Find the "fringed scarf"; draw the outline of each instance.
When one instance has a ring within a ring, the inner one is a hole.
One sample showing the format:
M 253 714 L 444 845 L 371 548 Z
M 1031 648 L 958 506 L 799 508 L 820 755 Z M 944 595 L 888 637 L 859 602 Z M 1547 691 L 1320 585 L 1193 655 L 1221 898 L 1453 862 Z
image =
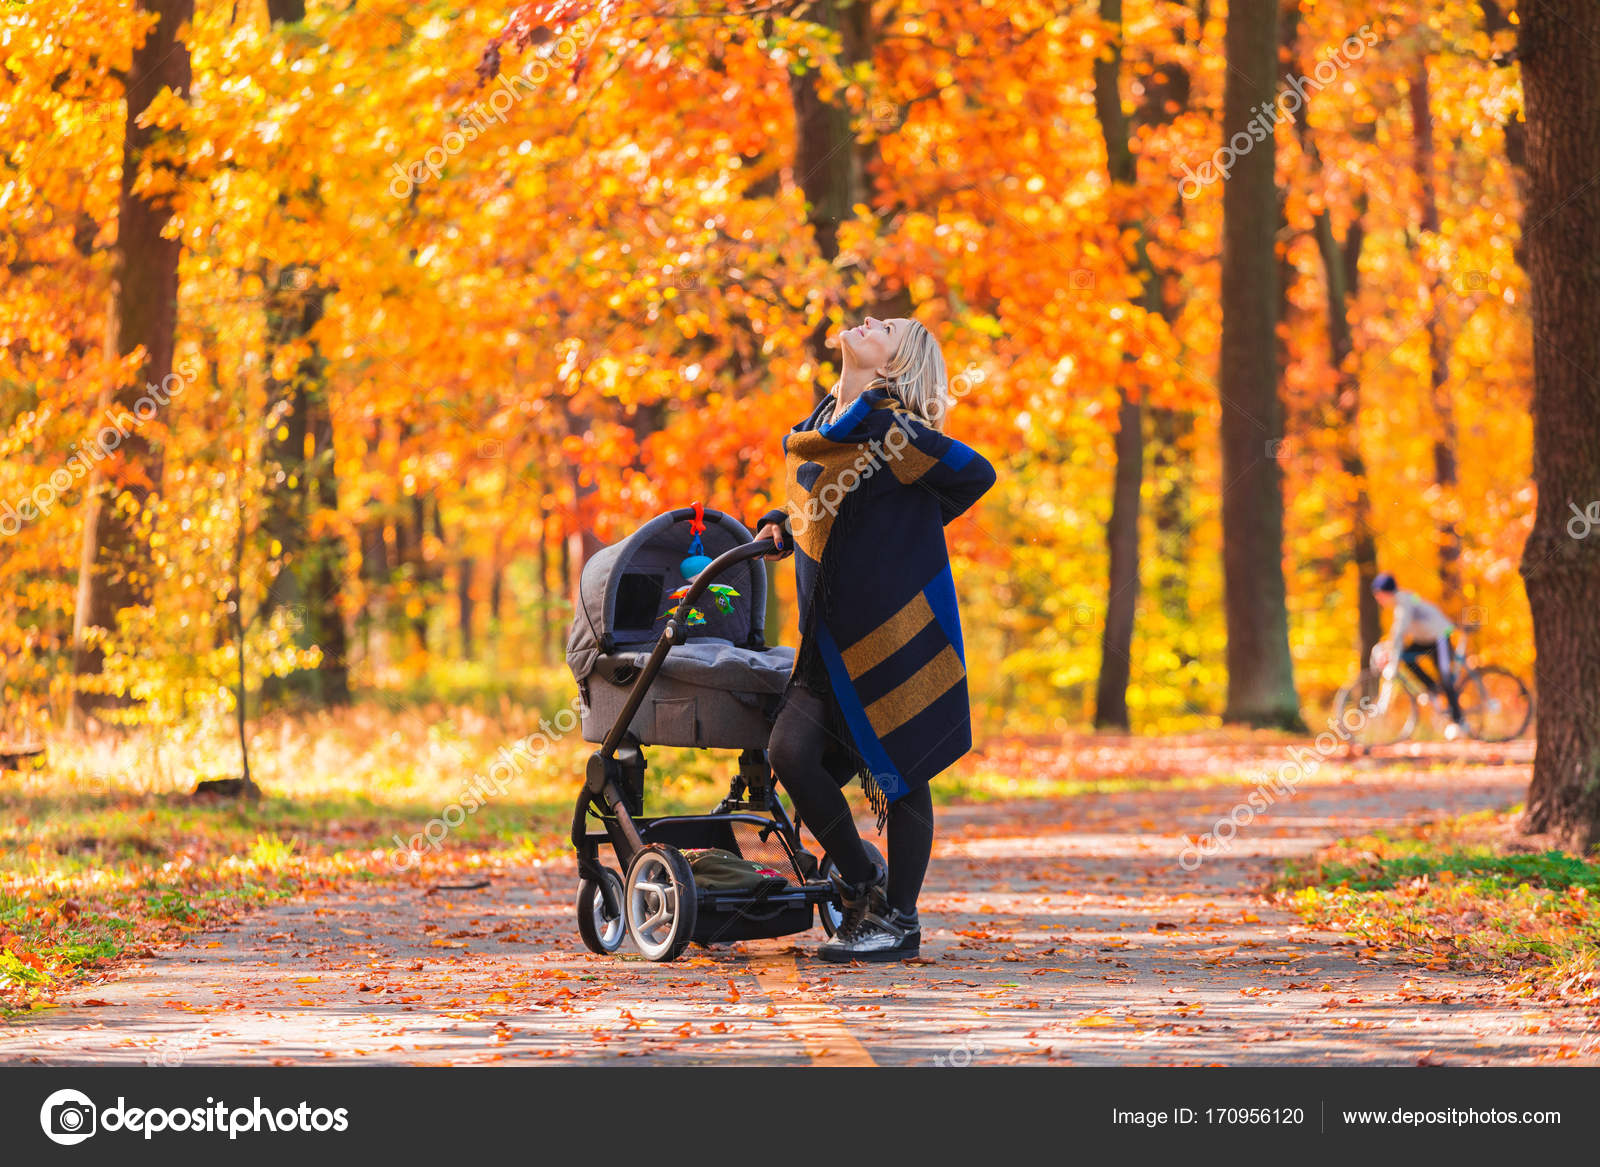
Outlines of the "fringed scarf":
M 802 645 L 796 662 L 819 660 L 828 681 L 830 713 L 882 828 L 890 805 L 949 766 L 971 748 L 971 727 L 964 653 L 955 591 L 942 528 L 994 485 L 994 470 L 980 454 L 926 425 L 881 388 L 868 389 L 828 425 L 821 422 L 834 403 L 830 397 L 785 437 L 788 531 L 794 548 Z

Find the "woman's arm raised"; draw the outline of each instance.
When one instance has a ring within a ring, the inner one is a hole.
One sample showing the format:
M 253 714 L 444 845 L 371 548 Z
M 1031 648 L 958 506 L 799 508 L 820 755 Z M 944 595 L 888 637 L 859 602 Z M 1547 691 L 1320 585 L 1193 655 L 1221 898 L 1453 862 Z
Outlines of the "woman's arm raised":
M 943 522 L 947 524 L 967 510 L 996 483 L 996 473 L 992 465 L 974 449 L 903 413 L 897 420 L 897 425 L 907 440 L 896 444 L 889 456 L 896 476 L 901 482 L 920 486 L 936 496 L 940 504 Z

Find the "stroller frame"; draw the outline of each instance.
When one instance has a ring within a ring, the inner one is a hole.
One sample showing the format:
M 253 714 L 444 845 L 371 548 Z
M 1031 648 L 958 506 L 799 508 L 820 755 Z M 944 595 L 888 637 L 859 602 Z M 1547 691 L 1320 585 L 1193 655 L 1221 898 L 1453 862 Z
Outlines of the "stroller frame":
M 673 612 L 630 688 L 625 704 L 587 764 L 585 782 L 575 807 L 571 836 L 581 880 L 577 905 L 579 930 L 588 948 L 600 954 L 615 952 L 628 934 L 647 959 L 670 962 L 693 940 L 702 944 L 787 935 L 810 929 L 815 905 L 830 936 L 841 919 L 839 896 L 828 875 L 831 861 L 813 856 L 800 841 L 800 815 L 790 817 L 778 796 L 764 749 L 744 749 L 727 794 L 710 814 L 649 817 L 643 814 L 643 780 L 646 764 L 641 744 L 628 730 L 671 648 L 687 639 L 688 614 L 718 576 L 736 564 L 777 551 L 774 541 L 766 538 L 737 546 L 720 555 L 698 574 Z M 734 823 L 755 829 L 763 841 L 775 836 L 802 882 L 756 892 L 698 889 L 681 847 L 728 846 Z M 600 847 L 610 845 L 626 875 L 625 882 L 601 864 Z M 597 812 L 604 830 L 589 830 L 589 810 Z M 686 507 L 672 514 L 680 521 L 694 513 Z

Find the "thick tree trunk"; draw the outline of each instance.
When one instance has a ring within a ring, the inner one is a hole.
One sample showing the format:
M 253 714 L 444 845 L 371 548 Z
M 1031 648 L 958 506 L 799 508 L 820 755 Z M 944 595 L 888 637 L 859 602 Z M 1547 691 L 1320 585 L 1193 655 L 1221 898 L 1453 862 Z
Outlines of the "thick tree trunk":
M 1595 597 L 1600 595 L 1600 531 L 1570 530 L 1574 506 L 1582 513 L 1600 498 L 1600 308 L 1600 182 L 1600 102 L 1600 7 L 1591 0 L 1545 0 L 1517 7 L 1522 20 L 1520 43 L 1528 134 L 1527 165 L 1530 197 L 1525 216 L 1534 340 L 1533 467 L 1538 493 L 1537 511 L 1521 564 L 1533 618 L 1538 699 L 1537 749 L 1524 826 L 1530 832 L 1554 831 L 1572 851 L 1583 853 L 1600 838 L 1600 625 L 1595 616 Z
M 128 431 L 91 486 L 86 514 L 74 628 L 74 672 L 79 676 L 97 675 L 103 667 L 103 650 L 91 641 L 90 629 L 114 630 L 118 611 L 148 602 L 150 592 L 148 536 L 117 500 L 123 494 L 140 514 L 163 477 L 161 453 L 141 424 L 151 418 L 141 399 L 162 403 L 171 392 L 177 316 L 179 241 L 162 237 L 172 209 L 164 197 L 149 198 L 133 193 L 143 154 L 158 132 L 137 122 L 163 88 L 187 98 L 191 77 L 190 48 L 176 37 L 180 28 L 194 17 L 193 0 L 139 0 L 138 11 L 159 18 L 140 46 L 133 51 L 125 81 L 126 113 L 113 285 L 108 311 L 107 350 L 121 358 L 143 346 L 146 360 L 131 384 L 109 387 L 100 402 Z M 107 704 L 101 695 L 75 690 L 70 718 L 75 725 L 83 714 Z
M 1273 101 L 1278 48 L 1276 0 L 1233 0 L 1225 37 L 1228 69 L 1224 101 L 1223 140 L 1250 139 L 1253 146 L 1237 158 L 1224 188 L 1224 224 L 1221 271 L 1222 331 L 1220 362 L 1223 560 L 1229 679 L 1225 721 L 1260 726 L 1302 727 L 1288 641 L 1286 590 L 1282 563 L 1283 513 L 1280 456 L 1283 449 L 1283 413 L 1278 391 L 1276 312 L 1278 294 L 1274 229 L 1278 216 L 1273 141 L 1254 142 L 1249 127 L 1261 105 Z
M 1435 416 L 1433 456 L 1437 503 L 1438 575 L 1441 600 L 1448 611 L 1459 611 L 1462 595 L 1461 560 L 1461 536 L 1455 519 L 1458 479 L 1456 459 L 1457 433 L 1453 395 L 1449 382 L 1449 340 L 1443 309 L 1447 289 L 1442 274 L 1431 270 L 1426 274 L 1428 297 L 1426 325 L 1428 340 L 1429 397 Z M 1434 133 L 1427 59 L 1420 56 L 1413 70 L 1409 94 L 1414 136 L 1413 167 L 1419 191 L 1419 227 L 1422 235 L 1436 235 L 1441 228 L 1434 177 L 1435 157 Z

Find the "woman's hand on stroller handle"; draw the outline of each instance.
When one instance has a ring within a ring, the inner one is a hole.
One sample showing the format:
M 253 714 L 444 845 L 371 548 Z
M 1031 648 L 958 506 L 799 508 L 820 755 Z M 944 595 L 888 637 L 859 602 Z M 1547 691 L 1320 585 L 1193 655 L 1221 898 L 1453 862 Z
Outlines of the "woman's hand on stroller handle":
M 755 537 L 757 541 L 770 540 L 774 546 L 775 553 L 763 555 L 763 558 L 770 561 L 780 560 L 792 554 L 792 547 L 787 546 L 785 540 L 782 528 L 776 523 L 767 523 L 757 531 Z

